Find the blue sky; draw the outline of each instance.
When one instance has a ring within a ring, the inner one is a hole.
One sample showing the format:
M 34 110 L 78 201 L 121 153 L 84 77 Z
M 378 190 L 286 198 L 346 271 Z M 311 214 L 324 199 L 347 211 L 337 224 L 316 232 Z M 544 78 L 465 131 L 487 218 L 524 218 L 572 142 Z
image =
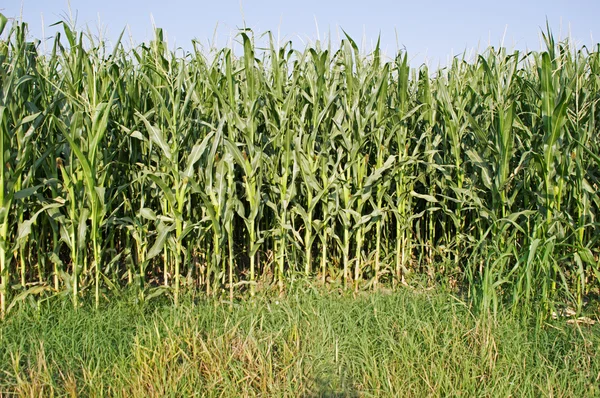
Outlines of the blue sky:
M 317 26 L 321 40 L 331 33 L 334 44 L 338 43 L 338 34 L 340 26 L 360 44 L 364 42 L 366 49 L 370 49 L 380 33 L 383 46 L 389 54 L 394 54 L 398 46 L 407 49 L 414 65 L 427 61 L 435 67 L 439 61 L 444 65 L 447 57 L 467 50 L 486 47 L 489 42 L 497 46 L 503 38 L 505 47 L 539 49 L 539 34 L 547 18 L 556 36 L 560 34 L 564 37 L 569 33 L 580 44 L 589 45 L 600 41 L 600 0 L 548 0 L 544 1 L 514 0 L 493 1 L 455 0 L 406 1 L 376 0 L 355 1 L 325 0 L 280 1 L 270 0 L 210 0 L 173 0 L 169 1 L 149 0 L 105 0 L 101 1 L 71 0 L 70 5 L 79 26 L 89 25 L 93 33 L 98 32 L 99 20 L 107 37 L 115 38 L 127 24 L 134 42 L 139 43 L 152 38 L 152 16 L 157 26 L 164 28 L 170 43 L 190 50 L 191 39 L 196 38 L 206 45 L 212 39 L 216 28 L 218 46 L 225 45 L 237 28 L 245 24 L 258 33 L 270 30 L 282 39 L 292 40 L 298 49 L 317 38 Z M 45 27 L 45 36 L 51 36 L 56 28 L 47 27 L 68 14 L 68 2 L 64 0 L 9 0 L 0 5 L 0 11 L 8 17 L 19 17 L 22 9 L 23 19 L 28 22 L 33 36 L 42 38 L 42 15 Z

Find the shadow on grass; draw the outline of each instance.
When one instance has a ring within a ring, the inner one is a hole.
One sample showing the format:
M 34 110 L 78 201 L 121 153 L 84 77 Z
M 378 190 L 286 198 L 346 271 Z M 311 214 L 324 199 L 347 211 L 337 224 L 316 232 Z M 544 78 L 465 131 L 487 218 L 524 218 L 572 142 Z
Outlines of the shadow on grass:
M 335 388 L 330 378 L 314 378 L 314 386 L 311 391 L 307 393 L 304 397 L 309 398 L 356 398 L 360 396 L 354 387 L 352 382 L 346 378 L 342 378 L 341 388 Z

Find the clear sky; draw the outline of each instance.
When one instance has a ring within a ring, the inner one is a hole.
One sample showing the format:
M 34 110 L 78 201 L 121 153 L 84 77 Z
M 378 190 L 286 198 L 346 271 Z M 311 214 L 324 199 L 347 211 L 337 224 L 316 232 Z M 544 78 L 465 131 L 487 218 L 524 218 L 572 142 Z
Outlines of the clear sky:
M 196 38 L 206 45 L 211 41 L 216 28 L 218 46 L 226 45 L 229 37 L 244 24 L 259 33 L 270 30 L 282 39 L 293 40 L 295 48 L 303 48 L 304 44 L 331 34 L 334 44 L 339 43 L 340 26 L 368 51 L 381 33 L 381 41 L 388 54 L 394 54 L 398 46 L 407 49 L 413 65 L 427 61 L 435 67 L 439 61 L 444 65 L 449 56 L 468 50 L 486 47 L 489 42 L 497 46 L 504 39 L 505 47 L 522 49 L 540 49 L 539 34 L 547 19 L 556 37 L 569 35 L 582 45 L 590 45 L 600 41 L 600 0 L 499 0 L 495 1 L 475 0 L 363 0 L 302 0 L 298 1 L 272 0 L 145 0 L 71 0 L 70 5 L 79 27 L 88 25 L 95 34 L 101 25 L 107 38 L 116 38 L 123 28 L 128 24 L 134 43 L 144 42 L 152 37 L 152 17 L 158 27 L 164 28 L 171 46 L 177 45 L 190 50 L 191 39 Z M 70 14 L 68 0 L 3 0 L 0 4 L 0 11 L 8 17 L 23 17 L 24 21 L 29 23 L 32 36 L 42 38 L 42 15 L 46 38 L 52 35 L 56 29 L 47 26 Z

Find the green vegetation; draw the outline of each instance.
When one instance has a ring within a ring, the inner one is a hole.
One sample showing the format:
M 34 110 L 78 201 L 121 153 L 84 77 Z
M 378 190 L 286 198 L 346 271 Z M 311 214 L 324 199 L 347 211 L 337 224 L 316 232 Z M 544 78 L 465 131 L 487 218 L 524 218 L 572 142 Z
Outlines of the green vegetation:
M 301 289 L 298 285 L 283 298 L 262 293 L 231 308 L 205 296 L 194 297 L 182 294 L 179 308 L 163 297 L 143 306 L 129 295 L 114 297 L 97 312 L 91 299 L 76 311 L 69 301 L 56 299 L 42 303 L 38 309 L 29 308 L 16 312 L 0 325 L 0 393 L 21 396 L 121 396 L 125 397 L 238 396 L 310 396 L 321 397 L 386 396 L 553 396 L 599 396 L 600 360 L 600 332 L 597 326 L 567 324 L 564 319 L 553 321 L 541 329 L 501 309 L 497 315 L 498 323 L 473 315 L 466 306 L 448 294 L 405 289 L 392 293 L 365 293 L 355 297 L 348 293 L 317 291 L 307 285 Z
M 451 396 L 598 396 L 600 333 L 590 317 L 597 317 L 600 282 L 599 208 L 600 137 L 598 133 L 600 89 L 600 48 L 574 48 L 568 41 L 556 43 L 548 30 L 545 51 L 520 53 L 490 47 L 474 60 L 457 58 L 445 69 L 410 68 L 406 52 L 384 58 L 378 45 L 366 55 L 349 36 L 337 46 L 318 42 L 302 51 L 244 29 L 237 35 L 239 53 L 230 48 L 188 51 L 170 51 L 160 28 L 151 42 L 127 50 L 119 41 L 111 46 L 62 22 L 46 54 L 28 37 L 26 24 L 10 23 L 0 15 L 0 395 L 221 396 Z
M 276 285 L 284 292 L 295 279 L 304 278 L 356 291 L 422 282 L 453 287 L 476 308 L 496 313 L 501 303 L 515 312 L 537 312 L 541 323 L 562 303 L 581 311 L 585 302 L 597 297 L 600 277 L 598 236 L 600 141 L 597 132 L 600 73 L 600 48 L 573 48 L 569 42 L 556 43 L 548 31 L 545 51 L 522 53 L 490 48 L 471 61 L 459 58 L 433 74 L 424 66 L 411 70 L 406 52 L 386 60 L 378 46 L 367 55 L 347 36 L 337 49 L 319 42 L 301 52 L 289 42 L 280 46 L 268 35 L 256 39 L 248 29 L 239 33 L 240 56 L 229 48 L 190 52 L 170 51 L 159 28 L 153 41 L 128 50 L 118 42 L 111 47 L 63 22 L 47 54 L 41 52 L 39 42 L 28 41 L 26 24 L 10 24 L 0 15 L 0 313 L 54 295 L 70 297 L 74 306 L 92 295 L 98 308 L 109 292 L 127 286 L 143 301 L 167 293 L 177 305 L 184 291 L 203 291 L 207 297 L 251 297 L 262 287 Z

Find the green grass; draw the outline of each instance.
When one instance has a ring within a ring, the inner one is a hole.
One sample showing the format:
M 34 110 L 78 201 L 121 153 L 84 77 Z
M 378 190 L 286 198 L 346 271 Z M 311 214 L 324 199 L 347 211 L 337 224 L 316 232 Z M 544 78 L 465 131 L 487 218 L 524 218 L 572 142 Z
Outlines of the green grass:
M 166 300 L 140 304 L 127 295 L 115 296 L 98 311 L 91 300 L 75 311 L 70 301 L 55 298 L 37 307 L 24 306 L 0 324 L 0 395 L 35 396 L 256 396 L 590 396 L 599 395 L 600 363 L 596 355 L 600 350 L 600 329 L 596 326 L 569 324 L 563 319 L 552 321 L 541 328 L 501 310 L 495 321 L 472 315 L 466 305 L 448 293 L 403 289 L 393 293 L 376 293 L 356 296 L 307 288 L 288 293 L 285 297 L 270 296 L 263 292 L 252 299 L 230 305 L 216 301 L 183 295 L 178 309 Z

